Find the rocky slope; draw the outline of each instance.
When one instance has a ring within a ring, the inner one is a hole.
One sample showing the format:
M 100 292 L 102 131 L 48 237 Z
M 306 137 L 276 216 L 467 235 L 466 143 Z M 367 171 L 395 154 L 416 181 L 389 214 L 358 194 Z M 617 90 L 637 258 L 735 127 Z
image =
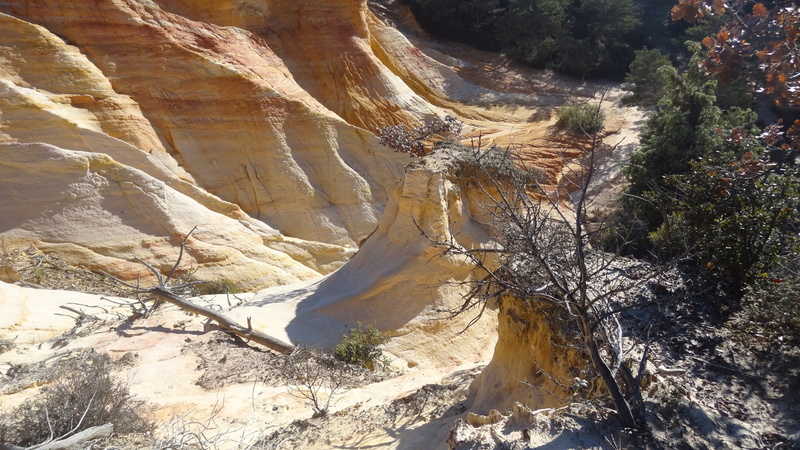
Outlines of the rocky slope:
M 285 341 L 330 349 L 347 330 L 362 321 L 391 334 L 386 353 L 403 376 L 346 393 L 337 409 L 360 408 L 371 400 L 385 405 L 463 369 L 472 375 L 455 377 L 462 386 L 445 397 L 456 402 L 476 370 L 494 354 L 494 362 L 474 384 L 471 398 L 480 412 L 512 406 L 513 384 L 536 373 L 515 355 L 539 345 L 543 364 L 555 367 L 547 348 L 547 331 L 513 323 L 508 305 L 501 307 L 499 343 L 495 349 L 497 312 L 493 310 L 462 334 L 471 316 L 450 317 L 448 311 L 458 306 L 471 269 L 460 260 L 443 258 L 417 227 L 435 236 L 454 234 L 463 246 L 481 246 L 489 241 L 472 193 L 433 159 L 415 163 L 378 145 L 376 127 L 412 123 L 434 114 L 451 113 L 468 122 L 468 137 L 481 133 L 481 144 L 506 146 L 542 170 L 557 194 L 567 200 L 562 169 L 576 149 L 553 138 L 553 107 L 568 100 L 595 101 L 608 86 L 553 78 L 551 74 L 520 70 L 498 56 L 432 43 L 413 33 L 413 19 L 367 1 L 201 0 L 95 0 L 84 2 L 0 0 L 0 236 L 0 253 L 33 247 L 67 263 L 110 273 L 127 281 L 149 276 L 134 255 L 167 272 L 178 256 L 178 245 L 196 225 L 186 245 L 181 275 L 202 280 L 225 281 L 248 294 L 204 299 L 235 318 Z M 140 358 L 124 370 L 136 394 L 154 403 L 160 420 L 195 408 L 198 417 L 218 409 L 216 393 L 195 384 L 207 362 L 187 349 L 190 341 L 203 346 L 214 340 L 207 323 L 169 307 L 145 319 L 130 319 L 129 308 L 116 308 L 101 298 L 60 291 L 33 291 L 1 282 L 17 281 L 12 270 L 0 266 L 1 339 L 13 342 L 14 351 L 1 354 L 0 366 L 9 378 L 13 367 L 95 349 L 118 359 L 129 353 Z M 253 422 L 262 430 L 280 428 L 305 415 L 303 404 L 286 393 L 285 386 L 263 385 L 255 394 L 254 379 L 244 375 L 223 383 L 228 400 L 218 418 L 229 430 Z M 457 405 L 432 426 L 424 416 L 405 422 L 404 437 L 384 446 L 415 448 L 435 434 L 442 446 L 455 415 L 464 411 Z M 618 88 L 605 97 L 611 141 L 630 135 L 642 112 L 618 109 Z M 1 392 L 3 409 L 24 403 L 44 380 Z M 92 318 L 50 320 L 63 306 L 82 311 Z M 618 153 L 604 167 L 606 179 L 614 178 Z M 391 434 L 376 425 L 377 441 L 392 441 Z

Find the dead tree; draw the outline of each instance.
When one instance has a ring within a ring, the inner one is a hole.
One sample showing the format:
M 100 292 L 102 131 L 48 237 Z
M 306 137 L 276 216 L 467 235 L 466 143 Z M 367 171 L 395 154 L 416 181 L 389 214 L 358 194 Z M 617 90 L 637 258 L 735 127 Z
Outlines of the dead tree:
M 237 336 L 265 346 L 280 353 L 284 353 L 292 351 L 296 348 L 290 344 L 253 329 L 250 316 L 247 320 L 247 326 L 243 326 L 217 311 L 201 306 L 181 297 L 178 293 L 194 285 L 204 283 L 200 281 L 187 282 L 170 285 L 182 260 L 185 244 L 196 228 L 195 226 L 180 243 L 179 257 L 166 276 L 150 264 L 136 257 L 134 258 L 146 267 L 149 271 L 155 275 L 158 285 L 148 289 L 142 289 L 138 286 L 133 285 L 107 274 L 118 282 L 132 289 L 137 293 L 149 295 L 153 298 L 170 303 L 188 312 L 200 315 L 216 322 L 219 327 Z
M 623 363 L 625 334 L 618 315 L 631 306 L 622 302 L 660 272 L 655 270 L 637 274 L 629 273 L 644 268 L 632 269 L 619 256 L 594 249 L 593 245 L 608 228 L 602 217 L 590 222 L 594 198 L 588 194 L 591 183 L 595 180 L 599 154 L 603 151 L 612 152 L 614 148 L 604 147 L 596 133 L 586 133 L 584 157 L 581 161 L 571 161 L 572 202 L 562 202 L 558 196 L 549 195 L 532 169 L 524 168 L 510 174 L 495 168 L 498 149 L 486 151 L 473 148 L 475 171 L 474 181 L 481 193 L 484 212 L 490 219 L 489 228 L 494 230 L 497 244 L 480 248 L 464 248 L 453 233 L 446 239 L 430 235 L 427 230 L 421 230 L 447 255 L 461 255 L 477 269 L 475 279 L 469 282 L 469 290 L 457 314 L 475 307 L 485 308 L 489 301 L 512 297 L 538 305 L 569 334 L 571 344 L 585 352 L 594 370 L 602 380 L 624 426 L 633 429 L 646 427 L 640 383 L 647 354 L 639 363 L 639 373 L 635 376 Z M 510 158 L 507 151 L 503 158 Z
M 299 349 L 287 355 L 283 363 L 282 376 L 287 385 L 287 389 L 292 396 L 306 401 L 312 408 L 314 412 L 313 417 L 321 417 L 326 415 L 335 403 L 334 398 L 341 394 L 348 384 L 347 364 L 332 358 L 327 358 L 308 349 Z
M 109 423 L 100 426 L 92 427 L 77 433 L 72 432 L 56 438 L 52 437 L 43 443 L 28 447 L 21 447 L 10 444 L 4 444 L 0 445 L 0 450 L 64 450 L 72 448 L 83 448 L 87 442 L 98 439 L 107 438 L 113 433 L 113 425 Z

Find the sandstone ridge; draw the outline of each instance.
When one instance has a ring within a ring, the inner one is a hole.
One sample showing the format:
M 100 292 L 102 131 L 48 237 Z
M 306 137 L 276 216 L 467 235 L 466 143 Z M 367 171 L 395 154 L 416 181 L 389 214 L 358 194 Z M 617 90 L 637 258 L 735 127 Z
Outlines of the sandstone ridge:
M 182 211 L 201 231 L 207 223 L 189 218 L 206 215 L 205 209 L 228 217 L 233 228 L 240 221 L 269 245 L 279 235 L 289 238 L 279 244 L 288 256 L 283 262 L 270 261 L 288 282 L 314 273 L 326 273 L 341 264 L 358 242 L 374 229 L 377 218 L 397 180 L 404 158 L 380 148 L 371 132 L 347 122 L 303 89 L 264 38 L 246 30 L 196 21 L 169 11 L 181 5 L 142 3 L 95 2 L 91 4 L 52 2 L 32 4 L 7 2 L 0 9 L 3 56 L 0 60 L 2 126 L 0 140 L 10 160 L 25 148 L 19 144 L 45 144 L 65 150 L 107 154 L 117 162 L 141 171 L 194 200 L 197 211 Z M 174 240 L 188 230 L 160 230 L 131 247 L 132 236 L 111 228 L 100 233 L 120 242 L 116 250 L 84 240 L 77 244 L 96 253 L 95 258 L 111 257 L 116 259 L 147 242 Z M 8 223 L 0 232 L 13 241 L 35 238 L 55 244 L 76 244 L 67 235 L 51 240 L 58 222 L 41 210 L 35 230 L 25 233 Z M 43 178 L 31 178 L 15 191 L 21 195 L 3 198 L 10 208 L 28 208 Z M 255 267 L 241 269 L 245 275 L 227 274 L 247 288 L 268 286 L 276 281 L 253 283 Z M 99 214 L 118 215 L 120 207 L 107 202 L 97 205 Z M 237 243 L 230 239 L 228 245 L 241 251 L 252 246 L 252 241 Z M 363 117 L 370 117 L 383 106 L 376 103 Z M 58 178 L 59 165 L 49 165 L 53 178 Z M 174 252 L 168 252 L 157 261 L 164 264 Z M 18 170 L 5 162 L 4 170 Z M 214 261 L 196 260 L 201 266 Z

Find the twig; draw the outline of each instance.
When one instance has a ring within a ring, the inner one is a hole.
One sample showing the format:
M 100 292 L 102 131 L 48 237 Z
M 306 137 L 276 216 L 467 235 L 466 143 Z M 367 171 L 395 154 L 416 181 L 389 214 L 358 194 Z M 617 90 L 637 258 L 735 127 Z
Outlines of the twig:
M 91 308 L 100 309 L 105 313 L 109 313 L 109 312 L 105 307 L 97 305 L 88 305 L 75 302 L 71 302 L 67 304 L 81 306 L 88 308 Z
M 84 319 L 89 316 L 87 316 L 87 314 L 79 310 L 70 307 L 65 305 L 60 305 L 59 308 L 72 312 L 78 315 L 80 319 Z
M 196 230 L 197 226 L 195 225 L 187 234 L 180 244 L 180 249 L 178 258 L 176 262 L 165 279 L 163 283 L 164 284 L 168 283 L 172 277 L 175 271 L 181 263 L 182 257 L 184 252 L 185 244 L 192 233 Z
M 701 358 L 693 356 L 690 356 L 690 358 L 698 362 L 700 362 L 712 368 L 732 375 L 736 375 L 744 377 L 753 380 L 759 380 L 760 378 L 756 376 L 748 374 L 736 369 L 726 366 L 710 362 Z

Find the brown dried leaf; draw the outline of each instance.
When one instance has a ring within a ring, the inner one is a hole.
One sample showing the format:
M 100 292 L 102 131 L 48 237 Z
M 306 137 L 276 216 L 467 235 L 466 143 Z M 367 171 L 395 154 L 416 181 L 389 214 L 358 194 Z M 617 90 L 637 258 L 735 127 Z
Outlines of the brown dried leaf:
M 762 17 L 766 15 L 767 14 L 767 10 L 765 6 L 761 3 L 758 3 L 753 6 L 752 13 L 753 17 Z
M 690 23 L 698 23 L 703 21 L 703 10 L 699 0 L 681 0 L 678 4 L 673 7 L 671 11 L 671 17 L 673 21 L 677 21 L 684 20 Z

